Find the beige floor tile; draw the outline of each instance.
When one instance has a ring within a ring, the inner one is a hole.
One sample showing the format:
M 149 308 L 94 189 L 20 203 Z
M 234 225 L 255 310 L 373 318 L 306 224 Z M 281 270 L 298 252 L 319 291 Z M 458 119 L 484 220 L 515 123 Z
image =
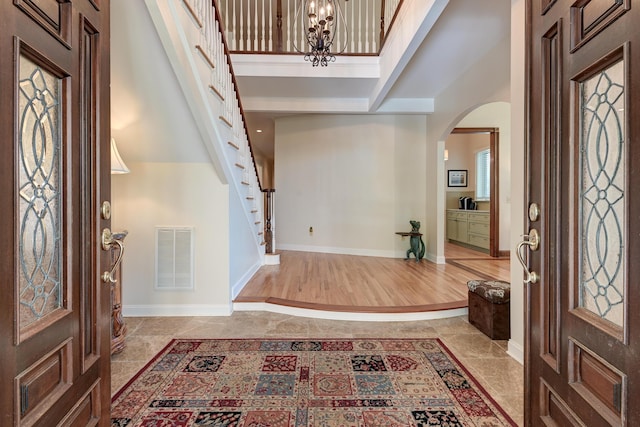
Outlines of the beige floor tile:
M 506 354 L 507 341 L 492 341 L 467 322 L 466 316 L 447 319 L 409 322 L 366 322 L 313 319 L 266 312 L 236 312 L 226 317 L 125 318 L 128 329 L 125 349 L 119 354 L 112 356 L 112 395 L 128 382 L 140 369 L 174 338 L 364 338 L 368 337 L 387 338 L 424 338 L 439 337 L 443 342 L 502 407 L 519 425 L 523 425 L 523 370 L 521 365 Z

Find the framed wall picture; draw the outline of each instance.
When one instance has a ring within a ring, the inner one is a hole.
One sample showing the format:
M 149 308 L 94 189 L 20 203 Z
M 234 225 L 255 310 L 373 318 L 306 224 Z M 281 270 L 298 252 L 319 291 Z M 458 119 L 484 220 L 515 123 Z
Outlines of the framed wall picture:
M 467 187 L 468 179 L 468 170 L 448 170 L 448 187 Z

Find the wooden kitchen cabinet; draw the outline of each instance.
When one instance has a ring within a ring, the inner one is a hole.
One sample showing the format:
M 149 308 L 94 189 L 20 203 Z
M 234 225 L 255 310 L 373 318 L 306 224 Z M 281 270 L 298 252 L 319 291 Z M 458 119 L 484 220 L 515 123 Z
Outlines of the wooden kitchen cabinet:
M 446 234 L 449 241 L 455 243 L 460 243 L 483 249 L 488 250 L 490 246 L 490 216 L 488 212 L 484 211 L 468 211 L 451 209 L 447 211 L 447 227 Z

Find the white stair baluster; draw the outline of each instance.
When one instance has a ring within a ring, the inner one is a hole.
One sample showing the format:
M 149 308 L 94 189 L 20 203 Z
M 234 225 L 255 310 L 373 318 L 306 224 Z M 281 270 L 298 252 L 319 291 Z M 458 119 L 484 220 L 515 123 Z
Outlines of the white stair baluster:
M 245 26 L 243 8 L 244 2 L 241 1 L 240 4 L 239 16 L 240 36 L 240 50 L 245 52 L 246 48 Z
M 351 6 L 351 25 L 349 26 L 351 35 L 351 47 L 350 52 L 352 53 L 357 51 L 356 48 L 356 42 L 355 25 L 354 27 L 356 14 L 355 11 L 355 1 Z
M 342 40 L 344 37 L 344 29 L 340 19 L 339 13 L 337 7 L 334 13 L 334 20 L 336 28 L 335 35 L 334 44 L 332 48 L 332 52 L 336 52 L 336 53 L 340 51 L 343 45 Z
M 293 16 L 289 14 L 286 21 L 287 21 L 286 30 L 287 36 L 286 51 L 292 51 L 295 50 L 291 48 L 292 44 L 291 35 L 292 30 L 296 35 L 297 33 L 298 22 L 293 20 L 296 15 L 298 7 L 297 3 L 295 3 L 294 8 L 295 8 Z M 287 6 L 287 10 L 290 10 L 290 0 L 288 0 Z
M 258 26 L 259 19 L 258 18 L 258 7 L 257 0 L 253 2 L 254 11 L 253 22 L 251 28 L 253 32 L 253 37 L 252 41 L 251 50 L 258 50 L 259 43 Z M 251 15 L 250 10 L 251 5 L 248 5 L 249 11 L 249 20 Z
M 238 50 L 239 47 L 238 38 L 240 34 L 238 27 L 237 19 L 236 14 L 236 7 L 235 3 L 230 0 L 227 1 L 231 3 L 232 7 L 233 21 L 232 19 L 233 38 L 232 46 L 233 50 Z
M 224 16 L 224 27 L 226 31 L 227 38 L 227 42 L 230 49 L 235 50 L 236 45 L 235 44 L 235 23 L 232 22 L 233 16 L 233 10 L 230 11 L 229 5 L 230 1 L 229 0 L 225 0 L 224 9 L 225 7 Z
M 362 8 L 362 2 L 359 2 L 358 13 L 358 27 L 357 25 L 358 42 L 357 53 L 361 53 L 363 52 L 362 43 L 362 23 L 363 19 Z
M 366 2 L 365 21 L 366 25 L 365 32 L 365 49 L 366 53 L 370 53 L 370 28 L 369 30 L 370 24 L 370 19 L 371 21 L 369 10 L 370 12 L 369 3 L 370 2 Z
M 268 51 L 273 51 L 273 22 L 274 18 L 273 9 L 273 2 L 268 2 L 268 17 L 267 21 L 268 29 Z
M 265 1 L 268 1 L 266 0 L 262 0 L 261 24 L 260 39 L 260 46 L 259 50 L 263 52 L 267 49 L 266 43 L 266 36 L 267 34 L 265 16 Z

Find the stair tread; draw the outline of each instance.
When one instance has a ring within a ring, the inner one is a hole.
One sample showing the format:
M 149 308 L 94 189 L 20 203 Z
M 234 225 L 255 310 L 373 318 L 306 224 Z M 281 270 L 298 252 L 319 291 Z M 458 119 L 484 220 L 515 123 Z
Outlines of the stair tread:
M 220 117 L 219 115 L 219 119 L 223 122 L 230 127 L 233 127 L 233 124 L 225 117 L 221 115 Z
M 225 99 L 221 92 L 214 86 L 213 85 L 209 85 L 209 87 L 218 98 L 222 101 L 226 100 Z

